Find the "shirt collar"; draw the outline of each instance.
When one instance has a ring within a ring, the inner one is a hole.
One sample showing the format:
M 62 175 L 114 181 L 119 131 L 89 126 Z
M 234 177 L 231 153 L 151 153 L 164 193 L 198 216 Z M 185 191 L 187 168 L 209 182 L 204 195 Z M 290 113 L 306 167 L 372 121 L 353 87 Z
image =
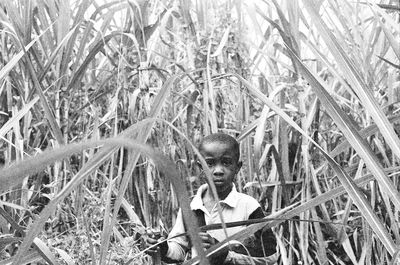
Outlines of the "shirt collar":
M 192 210 L 196 210 L 199 209 L 204 208 L 202 197 L 202 195 L 208 188 L 208 184 L 204 184 L 199 187 L 199 188 L 195 196 L 194 196 L 190 205 Z M 223 200 L 219 202 L 227 205 L 232 208 L 236 208 L 239 199 L 238 197 L 238 193 L 236 189 L 235 184 L 233 184 L 231 192 L 228 195 L 228 196 Z

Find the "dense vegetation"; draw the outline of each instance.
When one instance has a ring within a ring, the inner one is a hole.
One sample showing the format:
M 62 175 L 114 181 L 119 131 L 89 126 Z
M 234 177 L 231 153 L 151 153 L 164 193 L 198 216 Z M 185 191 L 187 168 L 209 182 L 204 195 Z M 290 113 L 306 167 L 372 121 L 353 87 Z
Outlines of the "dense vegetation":
M 151 264 L 149 257 L 143 254 L 140 239 L 146 227 L 169 231 L 179 206 L 186 209 L 189 200 L 206 176 L 198 167 L 196 146 L 202 135 L 220 131 L 236 136 L 240 141 L 244 166 L 236 181 L 238 189 L 254 196 L 276 220 L 248 227 L 241 239 L 255 227 L 272 226 L 277 237 L 281 264 L 369 264 L 395 264 L 399 255 L 400 235 L 399 224 L 400 212 L 399 174 L 400 142 L 398 135 L 400 82 L 400 6 L 398 0 L 365 1 L 331 0 L 192 1 L 180 0 L 130 0 L 124 1 L 72 0 L 0 1 L 0 163 L 4 165 L 0 171 L 0 264 Z

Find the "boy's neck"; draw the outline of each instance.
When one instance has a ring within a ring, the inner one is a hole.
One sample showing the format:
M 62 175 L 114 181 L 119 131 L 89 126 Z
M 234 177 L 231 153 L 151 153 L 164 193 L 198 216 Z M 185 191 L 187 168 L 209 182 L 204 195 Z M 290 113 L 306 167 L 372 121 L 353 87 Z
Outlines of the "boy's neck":
M 232 190 L 233 188 L 233 184 L 230 189 L 222 190 L 224 191 L 219 191 L 217 190 L 218 199 L 220 200 L 224 200 L 229 194 Z M 215 198 L 210 186 L 208 186 L 208 187 L 205 194 L 203 194 L 213 200 L 217 200 L 217 198 Z

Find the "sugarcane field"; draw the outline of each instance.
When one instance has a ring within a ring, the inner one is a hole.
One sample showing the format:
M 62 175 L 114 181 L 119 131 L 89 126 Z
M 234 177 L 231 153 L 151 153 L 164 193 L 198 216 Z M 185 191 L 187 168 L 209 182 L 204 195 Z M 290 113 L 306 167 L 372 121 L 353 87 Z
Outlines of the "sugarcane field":
M 400 265 L 400 0 L 0 0 L 0 265 L 383 265 Z

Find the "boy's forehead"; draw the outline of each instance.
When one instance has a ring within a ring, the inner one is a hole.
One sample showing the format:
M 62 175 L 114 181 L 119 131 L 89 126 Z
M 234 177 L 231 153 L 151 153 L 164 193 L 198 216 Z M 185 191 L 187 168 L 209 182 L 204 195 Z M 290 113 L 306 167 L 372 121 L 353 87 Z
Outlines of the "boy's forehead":
M 203 155 L 210 154 L 214 154 L 212 153 L 218 154 L 235 155 L 234 152 L 234 146 L 232 143 L 220 141 L 211 141 L 209 142 L 205 142 L 201 144 L 200 149 L 200 153 Z

